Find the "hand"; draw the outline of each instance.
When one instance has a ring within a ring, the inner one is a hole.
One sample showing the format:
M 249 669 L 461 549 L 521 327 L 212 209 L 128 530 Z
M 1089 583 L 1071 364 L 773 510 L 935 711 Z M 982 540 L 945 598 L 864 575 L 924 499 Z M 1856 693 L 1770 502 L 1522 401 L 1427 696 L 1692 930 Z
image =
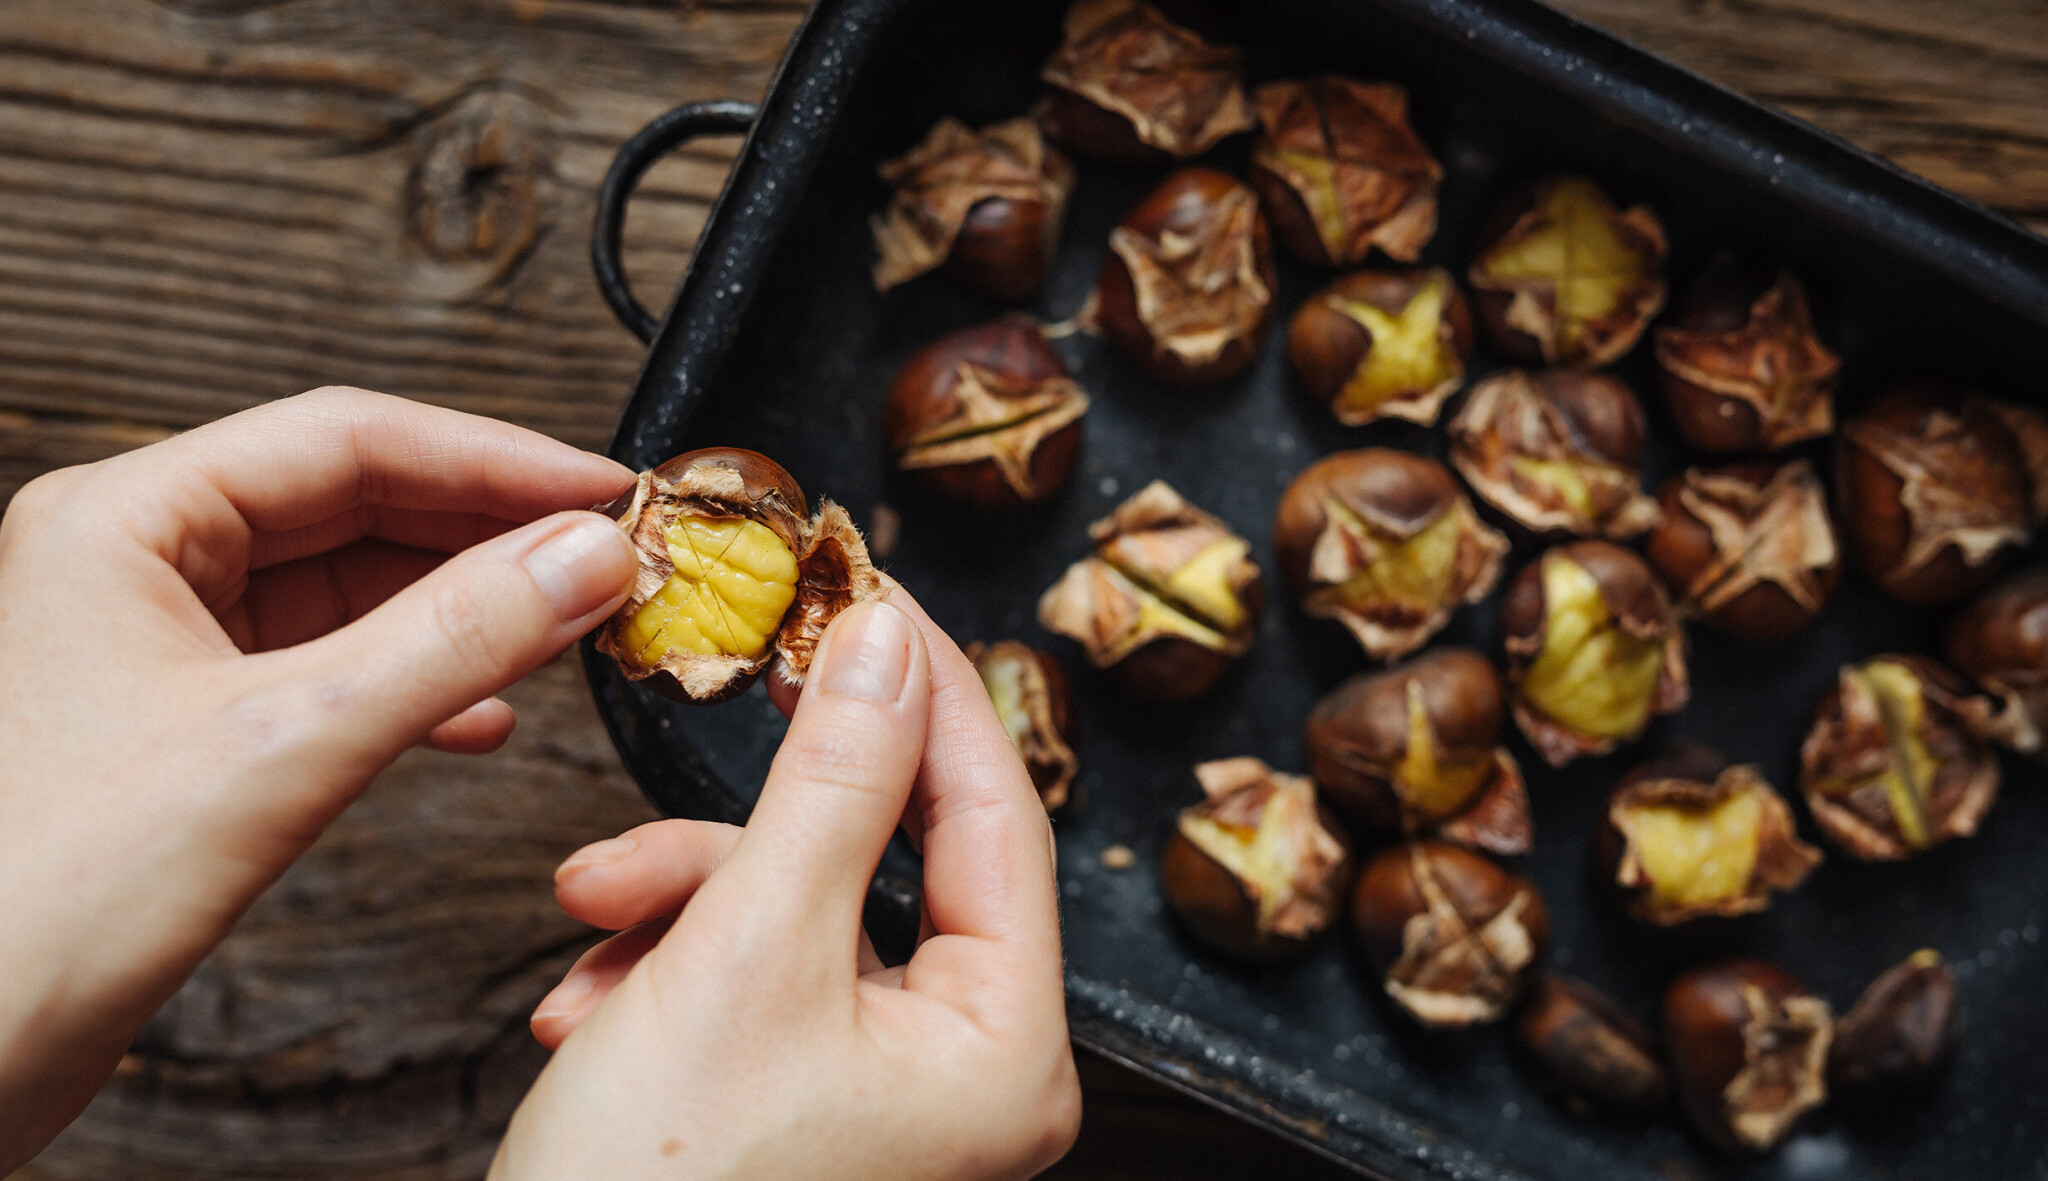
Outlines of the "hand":
M 0 897 L 0 1176 L 29 1158 L 88 1102 L 139 1029 L 255 899 L 383 767 L 415 743 L 479 752 L 503 743 L 512 712 L 490 696 L 553 657 L 622 602 L 635 562 L 618 528 L 583 508 L 609 500 L 633 479 L 623 467 L 517 427 L 359 391 L 324 390 L 261 407 L 123 456 L 38 478 L 15 495 L 0 526 Z
M 499 1181 L 576 1177 L 963 1178 L 1027 1176 L 1063 1156 L 1079 1128 L 1079 1090 L 1066 1031 L 1050 831 L 1043 809 L 975 671 L 899 587 L 888 602 L 853 607 L 833 622 L 747 827 L 664 820 L 579 851 L 558 872 L 558 896 L 572 915 L 621 933 L 590 951 L 536 1011 L 534 1031 L 557 1052 L 515 1117 L 490 1174 Z M 884 969 L 860 933 L 866 886 L 900 817 L 924 850 L 924 938 L 906 966 Z

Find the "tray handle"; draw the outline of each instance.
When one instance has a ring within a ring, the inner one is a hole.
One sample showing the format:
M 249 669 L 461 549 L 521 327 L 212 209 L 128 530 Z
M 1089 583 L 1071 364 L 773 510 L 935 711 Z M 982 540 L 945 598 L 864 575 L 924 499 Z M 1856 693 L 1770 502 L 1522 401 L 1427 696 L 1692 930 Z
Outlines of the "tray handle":
M 655 118 L 622 145 L 607 172 L 598 193 L 590 257 L 598 289 L 618 320 L 644 343 L 652 344 L 660 323 L 633 295 L 622 261 L 622 231 L 628 200 L 643 175 L 660 157 L 692 139 L 705 136 L 746 134 L 760 112 L 756 104 L 740 101 L 720 100 L 689 103 L 676 107 Z

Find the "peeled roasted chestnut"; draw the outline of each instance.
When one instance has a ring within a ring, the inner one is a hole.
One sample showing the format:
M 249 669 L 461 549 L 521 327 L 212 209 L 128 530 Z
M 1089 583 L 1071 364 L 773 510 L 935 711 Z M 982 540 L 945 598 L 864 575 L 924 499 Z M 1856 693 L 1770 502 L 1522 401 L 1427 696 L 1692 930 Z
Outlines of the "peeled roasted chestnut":
M 1876 978 L 1838 1023 L 1829 1059 L 1829 1082 L 1838 1105 L 1873 1113 L 1893 1108 L 1931 1086 L 1952 1056 L 1961 1024 L 1954 977 L 1937 950 L 1921 949 Z
M 1257 356 L 1271 311 L 1276 283 L 1266 225 L 1251 191 L 1232 177 L 1209 169 L 1184 169 L 1169 176 L 1113 230 L 1096 293 L 1096 320 L 1105 338 L 1152 379 L 1182 385 L 1218 381 L 1240 372 Z
M 1386 671 L 1352 677 L 1318 702 L 1306 725 L 1306 742 L 1313 779 L 1339 808 L 1373 829 L 1410 836 L 1429 835 L 1498 854 L 1528 853 L 1533 840 L 1526 791 L 1514 758 L 1500 743 L 1506 715 L 1498 676 L 1484 656 L 1465 648 L 1439 648 Z
M 1487 377 L 1475 386 L 1448 428 L 1450 460 L 1480 497 L 1532 533 L 1628 538 L 1656 524 L 1657 506 L 1640 488 L 1645 429 L 1641 404 L 1625 385 L 1606 375 L 1561 371 L 1534 374 L 1513 369 Z
M 1426 840 L 1385 848 L 1363 866 L 1353 898 L 1353 920 L 1361 951 L 1383 976 L 1386 994 L 1421 1025 L 1443 1028 L 1465 1027 L 1500 1020 L 1520 994 L 1548 938 L 1548 913 L 1533 883 L 1509 874 L 1481 855 L 1447 843 Z
M 1560 1093 L 1572 1108 L 1635 1116 L 1654 1114 L 1670 1104 L 1670 1077 L 1654 1041 L 1641 1024 L 1601 993 L 1579 980 L 1553 975 L 1538 977 L 1514 1015 L 1512 1030 L 1517 1045 L 1541 1068 L 1545 1084 Z
M 1205 692 L 1252 643 L 1263 598 L 1261 578 L 1247 543 L 1220 520 L 1190 504 L 1163 481 L 1154 481 L 1090 527 L 1093 555 L 1074 564 L 1040 599 L 1037 615 L 1044 628 L 1080 641 L 1092 666 L 1107 671 L 1125 692 L 1146 700 L 1183 701 Z
M 1820 342 L 1813 327 L 1803 287 L 1795 277 L 1725 252 L 1715 257 L 1680 302 L 1675 317 L 1655 333 L 1654 349 L 1666 400 L 1680 434 L 1695 447 L 1712 452 L 1773 451 L 1806 439 L 1825 437 L 1834 429 L 1832 392 L 1840 360 Z
M 2048 752 L 2048 626 L 2048 566 L 2037 566 L 2009 575 L 1992 585 L 1955 618 L 1947 630 L 1945 652 L 1950 664 L 1992 696 L 1998 707 L 1985 732 L 2014 750 L 2042 759 Z
M 1040 71 L 1050 88 L 1037 116 L 1051 138 L 1082 155 L 1109 162 L 1156 163 L 1195 156 L 1232 134 L 1250 129 L 1255 124 L 1244 94 L 1242 56 L 1235 48 L 1212 45 L 1141 0 L 1074 0 L 1065 18 L 1064 42 Z
M 877 172 L 895 191 L 889 206 L 870 220 L 878 256 L 873 273 L 874 286 L 880 292 L 941 267 L 968 286 L 1002 303 L 1028 300 L 1043 282 L 1054 255 L 1075 171 L 1063 155 L 1046 144 L 1036 123 L 1027 118 L 1010 119 L 977 132 L 946 116 L 910 152 L 881 164 Z
M 1331 267 L 1361 264 L 1375 245 L 1398 262 L 1413 262 L 1436 231 L 1437 189 L 1443 171 L 1409 126 L 1406 91 L 1395 85 L 1361 83 L 1334 75 L 1308 80 L 1275 81 L 1256 88 L 1254 100 L 1262 130 L 1254 144 L 1247 180 L 1260 196 L 1284 247 L 1309 265 Z
M 1821 483 L 1806 460 L 1779 465 L 1757 460 L 1719 468 L 1690 468 L 1666 482 L 1659 495 L 1660 520 L 1647 541 L 1646 554 L 1678 599 L 1680 609 L 1723 631 L 1753 642 L 1782 641 L 1803 630 L 1819 616 L 1839 579 L 1839 554 Z
M 1064 673 L 1050 655 L 1015 640 L 1003 640 L 988 644 L 972 642 L 965 649 L 993 703 L 997 717 L 1018 750 L 1044 808 L 1050 813 L 1065 804 L 1080 763 L 1068 740 L 1073 723 L 1069 687 Z
M 1663 1009 L 1664 1030 L 1683 1109 L 1693 1127 L 1707 1142 L 1725 1150 L 1768 1151 L 1785 1137 L 1802 1114 L 1822 1104 L 1827 1098 L 1826 1064 L 1835 1027 L 1828 1005 L 1780 967 L 1752 959 L 1733 959 L 1694 968 L 1675 979 L 1666 992 Z
M 1665 286 L 1661 270 L 1666 250 L 1665 234 L 1655 214 L 1642 205 L 1619 211 L 1596 184 L 1582 177 L 1560 176 L 1537 183 L 1509 198 L 1479 231 L 1480 248 L 1467 276 L 1475 294 L 1481 326 L 1498 349 L 1519 362 L 1576 368 L 1601 368 L 1632 349 L 1664 301 Z
M 1635 768 L 1621 779 L 1595 835 L 1594 854 L 1601 880 L 1616 891 L 1633 919 L 1660 926 L 1674 926 L 1705 917 L 1734 917 L 1766 910 L 1774 892 L 1795 889 L 1821 861 L 1821 852 L 1800 840 L 1789 807 L 1753 765 L 1732 765 L 1708 748 L 1688 746 Z
M 783 678 L 800 685 L 825 627 L 845 607 L 886 594 L 860 536 L 843 509 L 828 499 L 810 516 L 804 495 L 786 469 L 763 455 L 738 448 L 710 448 L 686 453 L 640 475 L 633 491 L 609 509 L 639 554 L 639 574 L 631 595 L 597 631 L 596 649 L 615 660 L 625 676 L 679 702 L 718 702 L 741 692 L 778 656 Z
M 1886 655 L 1840 668 L 1837 683 L 1824 698 L 1801 749 L 1801 787 L 1814 819 L 1831 843 L 1862 860 L 1900 860 L 1938 843 L 1973 834 L 1998 793 L 2001 773 L 1995 756 L 1978 734 L 1992 710 L 1989 702 L 1973 696 L 1957 675 L 1929 658 L 1912 655 Z
M 1495 584 L 1508 541 L 1481 521 L 1449 472 L 1435 460 L 1387 448 L 1369 448 L 1332 454 L 1297 475 L 1281 497 L 1274 528 L 1275 555 L 1309 616 L 1341 622 L 1374 659 L 1392 659 L 1417 649 L 1443 627 L 1459 604 L 1482 600 Z
M 1844 422 L 1838 437 L 1836 468 L 1837 495 L 1846 548 L 1860 570 L 1893 598 L 1914 605 L 1940 604 L 1961 597 L 1990 580 L 2008 555 L 2028 540 L 2027 478 L 2011 435 L 1984 399 L 1930 386 L 1902 386 Z
M 943 496 L 986 510 L 1000 510 L 1043 501 L 1062 488 L 1078 460 L 1088 399 L 1034 323 L 1022 318 L 1006 318 L 950 333 L 917 352 L 891 385 L 884 426 L 897 465 Z
M 1342 276 L 1301 305 L 1289 324 L 1288 352 L 1295 371 L 1312 397 L 1327 404 L 1340 424 L 1357 426 L 1382 418 L 1398 418 L 1427 425 L 1434 423 L 1445 400 L 1461 385 L 1472 350 L 1473 330 L 1466 302 L 1449 273 L 1437 267 L 1403 272 L 1362 271 Z
M 1224 954 L 1256 963 L 1286 959 L 1305 950 L 1339 915 L 1350 870 L 1349 851 L 1338 824 L 1320 806 L 1309 778 L 1278 773 L 1256 758 L 1235 758 L 1202 763 L 1194 769 L 1207 799 L 1182 811 L 1162 855 L 1162 885 L 1168 902 L 1184 925 L 1205 943 Z
M 1501 612 L 1507 678 L 1513 689 L 1512 712 L 1523 733 L 1552 766 L 1563 766 L 1580 755 L 1604 753 L 1640 735 L 1654 716 L 1679 710 L 1689 696 L 1683 632 L 1653 574 L 1634 553 L 1604 541 L 1581 541 L 1549 549 L 1521 571 L 1506 593 Z

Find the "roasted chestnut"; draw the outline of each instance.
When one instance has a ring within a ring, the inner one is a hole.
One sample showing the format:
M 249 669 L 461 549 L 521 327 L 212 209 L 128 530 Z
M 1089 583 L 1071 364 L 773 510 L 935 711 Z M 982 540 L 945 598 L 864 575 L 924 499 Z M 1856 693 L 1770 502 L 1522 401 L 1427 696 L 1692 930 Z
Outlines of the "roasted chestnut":
M 1394 659 L 1416 649 L 1442 628 L 1459 604 L 1480 601 L 1496 583 L 1507 539 L 1483 524 L 1449 472 L 1434 460 L 1385 447 L 1333 453 L 1306 469 L 1284 490 L 1273 527 L 1276 557 L 1309 616 L 1341 622 L 1374 659 Z
M 1837 1104 L 1871 1113 L 1894 1108 L 1932 1085 L 1953 1055 L 1961 1024 L 1954 977 L 1937 950 L 1921 949 L 1876 978 L 1837 1024 L 1828 1066 L 1830 1086 Z
M 1716 256 L 1679 303 L 1676 316 L 1654 334 L 1654 349 L 1664 394 L 1678 432 L 1692 445 L 1710 452 L 1773 451 L 1806 439 L 1825 437 L 1833 430 L 1832 392 L 1840 360 L 1820 342 L 1813 327 L 1803 287 L 1795 277 L 1725 252 Z
M 1434 423 L 1445 400 L 1461 385 L 1473 348 L 1473 330 L 1466 302 L 1449 273 L 1438 267 L 1400 272 L 1365 271 L 1344 275 L 1302 303 L 1289 324 L 1288 349 L 1293 368 L 1310 394 L 1328 405 L 1339 423 L 1353 427 L 1383 418 L 1398 418 L 1426 425 Z
M 1956 617 L 1947 630 L 1945 652 L 1951 665 L 1982 688 L 1997 702 L 1996 713 L 1989 719 L 1985 732 L 2013 749 L 2042 759 L 2048 750 L 2048 632 L 2048 566 L 2037 566 L 2009 575 L 1993 584 Z
M 1437 189 L 1443 170 L 1409 126 L 1406 91 L 1395 85 L 1361 83 L 1334 75 L 1304 81 L 1290 80 L 1262 84 L 1253 95 L 1262 132 L 1254 142 L 1247 179 L 1260 196 L 1282 244 L 1306 264 L 1328 267 L 1358 265 L 1376 245 L 1390 258 L 1412 263 L 1436 231 Z
M 1835 846 L 1863 860 L 1899 860 L 1946 840 L 1972 835 L 1997 796 L 2001 774 L 1996 757 L 1978 733 L 1992 709 L 1988 701 L 1972 696 L 1958 675 L 1928 658 L 1911 655 L 1886 655 L 1840 669 L 1836 685 L 1825 695 L 1801 750 L 1801 787 L 1816 823 Z
M 1212 45 L 1141 0 L 1074 0 L 1066 15 L 1064 41 L 1040 72 L 1050 89 L 1037 117 L 1054 140 L 1082 155 L 1109 162 L 1156 163 L 1196 156 L 1227 136 L 1255 125 L 1244 93 L 1242 56 L 1235 48 Z
M 1450 460 L 1480 497 L 1532 533 L 1628 538 L 1654 526 L 1657 506 L 1640 488 L 1645 429 L 1641 404 L 1625 385 L 1606 375 L 1561 371 L 1534 374 L 1513 369 L 1489 376 L 1474 387 L 1448 429 Z
M 1563 766 L 1580 755 L 1604 753 L 1640 735 L 1653 717 L 1682 708 L 1689 695 L 1683 632 L 1654 576 L 1637 555 L 1605 541 L 1581 541 L 1549 549 L 1522 570 L 1507 591 L 1501 610 L 1507 678 L 1513 689 L 1512 712 L 1521 731 L 1552 766 Z
M 2048 520 L 2048 415 L 2034 408 L 1993 401 L 1985 404 L 2006 428 L 2022 461 L 2029 488 L 2029 524 L 2037 526 Z
M 1500 1020 L 1518 997 L 1548 939 L 1548 913 L 1532 882 L 1509 874 L 1483 856 L 1444 842 L 1426 840 L 1385 848 L 1363 866 L 1353 900 L 1353 921 L 1361 952 L 1383 976 L 1386 994 L 1421 1025 L 1441 1028 L 1463 1027 Z
M 1481 326 L 1498 349 L 1519 362 L 1588 369 L 1602 367 L 1630 351 L 1664 302 L 1665 286 L 1661 270 L 1667 246 L 1662 226 L 1652 211 L 1641 204 L 1620 212 L 1595 182 L 1579 177 L 1561 175 L 1525 188 L 1506 200 L 1479 232 L 1480 247 L 1467 277 L 1475 292 Z
M 884 426 L 897 465 L 943 496 L 985 510 L 1002 510 L 1042 501 L 1062 488 L 1078 460 L 1088 399 L 1034 323 L 1022 318 L 1006 318 L 947 334 L 915 354 L 891 385 Z
M 680 702 L 710 704 L 743 691 L 776 656 L 785 681 L 800 685 L 825 627 L 844 607 L 886 594 L 860 536 L 841 506 L 824 499 L 813 516 L 796 481 L 780 465 L 760 454 L 736 448 L 712 448 L 689 452 L 641 474 L 633 490 L 608 509 L 628 534 L 639 556 L 639 574 L 631 595 L 597 631 L 596 649 L 616 661 L 623 675 Z
M 1991 579 L 2009 553 L 2027 542 L 2028 481 L 2011 434 L 1983 399 L 1930 386 L 1903 386 L 1887 394 L 1844 423 L 1839 434 L 1836 465 L 1837 496 L 1847 551 L 1860 569 L 1890 596 L 1908 604 L 1933 605 L 1958 599 Z
M 1037 616 L 1044 628 L 1080 641 L 1091 665 L 1104 670 L 1130 695 L 1149 700 L 1182 701 L 1204 693 L 1252 643 L 1263 601 L 1262 582 L 1248 543 L 1217 518 L 1191 505 L 1163 481 L 1154 481 L 1090 527 L 1093 555 L 1074 564 L 1040 599 Z
M 895 189 L 890 205 L 870 220 L 877 251 L 872 281 L 879 292 L 941 267 L 970 287 L 1004 304 L 1028 300 L 1043 282 L 1055 252 L 1075 171 L 1063 155 L 1046 144 L 1036 123 L 1026 117 L 1007 120 L 976 132 L 949 116 L 938 121 L 916 148 L 879 166 L 880 178 Z
M 1766 1151 L 1784 1139 L 1801 1115 L 1823 1103 L 1827 1096 L 1826 1065 L 1835 1026 L 1828 1006 L 1780 967 L 1752 959 L 1734 959 L 1693 968 L 1672 982 L 1664 997 L 1663 1024 L 1681 1104 L 1691 1124 L 1709 1143 L 1724 1150 Z
M 1438 648 L 1386 671 L 1352 677 L 1320 700 L 1305 726 L 1312 778 L 1340 809 L 1370 828 L 1409 836 L 1428 835 L 1496 853 L 1528 853 L 1533 836 L 1524 784 L 1514 758 L 1500 743 L 1506 714 L 1498 675 L 1484 656 L 1465 648 Z
M 1514 1015 L 1512 1031 L 1517 1046 L 1540 1067 L 1545 1085 L 1558 1092 L 1572 1109 L 1638 1116 L 1655 1114 L 1671 1102 L 1670 1077 L 1653 1040 L 1641 1024 L 1601 993 L 1579 980 L 1546 974 L 1536 980 Z
M 1266 226 L 1251 190 L 1225 174 L 1206 169 L 1184 169 L 1169 176 L 1112 231 L 1096 294 L 1095 320 L 1106 339 L 1151 378 L 1171 384 L 1198 384 L 1228 378 L 1245 368 L 1257 356 L 1272 308 L 1276 280 Z
M 1681 610 L 1727 633 L 1755 642 L 1779 642 L 1800 632 L 1818 617 L 1839 580 L 1839 554 L 1821 483 L 1806 460 L 1779 465 L 1759 460 L 1718 468 L 1691 468 L 1667 481 L 1659 495 L 1659 522 L 1646 543 L 1646 555 L 1676 596 Z
M 1196 937 L 1223 954 L 1254 962 L 1273 962 L 1303 952 L 1339 915 L 1350 870 L 1349 851 L 1338 824 L 1320 806 L 1309 778 L 1278 773 L 1256 758 L 1234 758 L 1199 764 L 1194 770 L 1207 798 L 1181 812 L 1161 858 L 1163 893 L 1177 916 Z
M 995 708 L 996 715 L 1019 752 L 1044 807 L 1050 813 L 1065 804 L 1080 763 L 1068 740 L 1073 723 L 1068 682 L 1056 661 L 1047 654 L 1018 641 L 1002 640 L 987 644 L 975 642 L 966 646 L 965 655 L 975 668 Z
M 1594 854 L 1600 880 L 1619 894 L 1630 916 L 1640 921 L 1667 927 L 1706 917 L 1734 917 L 1766 910 L 1774 892 L 1795 889 L 1821 861 L 1821 852 L 1800 840 L 1789 807 L 1753 765 L 1728 765 L 1726 759 L 1705 747 L 1687 746 L 1638 766 L 1622 778 L 1595 833 Z

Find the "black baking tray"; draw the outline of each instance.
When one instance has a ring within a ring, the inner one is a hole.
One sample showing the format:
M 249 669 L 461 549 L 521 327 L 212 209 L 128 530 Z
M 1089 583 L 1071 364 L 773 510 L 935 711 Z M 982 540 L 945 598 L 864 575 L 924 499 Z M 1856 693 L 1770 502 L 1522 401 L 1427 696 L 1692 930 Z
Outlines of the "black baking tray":
M 1079 674 L 1079 801 L 1057 819 L 1071 1027 L 1078 1041 L 1371 1174 L 1394 1178 L 2048 1177 L 2048 946 L 2048 795 L 2040 768 L 2008 760 L 2004 793 L 1980 835 L 1894 867 L 1831 861 L 1773 911 L 1703 938 L 1681 939 L 1619 924 L 1591 901 L 1584 847 L 1606 793 L 1629 760 L 1677 736 L 1711 742 L 1789 787 L 1803 722 L 1840 662 L 1888 649 L 1929 647 L 1941 620 L 1888 603 L 1851 576 L 1823 622 L 1793 642 L 1764 649 L 1695 636 L 1693 704 L 1624 752 L 1551 771 L 1515 738 L 1533 798 L 1538 848 L 1520 867 L 1540 881 L 1554 915 L 1553 965 L 1606 988 L 1648 1020 L 1670 973 L 1699 957 L 1739 950 L 1778 959 L 1843 1008 L 1871 976 L 1921 945 L 1939 948 L 1957 968 L 1969 1024 L 1951 1077 L 1919 1110 L 1872 1128 L 1824 1114 L 1770 1157 L 1736 1161 L 1707 1154 L 1670 1119 L 1645 1125 L 1582 1122 L 1539 1096 L 1495 1029 L 1426 1035 L 1396 1019 L 1341 938 L 1296 966 L 1249 971 L 1204 954 L 1174 928 L 1157 897 L 1156 856 L 1175 810 L 1199 796 L 1188 767 L 1202 759 L 1253 753 L 1286 770 L 1304 766 L 1300 725 L 1313 700 L 1366 660 L 1284 604 L 1268 608 L 1254 650 L 1219 688 L 1190 706 L 1134 706 Z M 980 519 L 928 502 L 889 470 L 878 419 L 892 373 L 923 342 L 999 312 L 936 275 L 879 298 L 869 286 L 867 215 L 888 196 L 873 171 L 946 114 L 977 124 L 1026 111 L 1038 95 L 1037 68 L 1057 42 L 1062 4 L 925 0 L 821 0 L 793 42 L 657 335 L 612 450 L 635 469 L 713 442 L 762 449 L 867 525 L 884 504 L 901 514 L 900 542 L 885 564 L 958 639 L 1021 637 L 1080 661 L 1032 620 L 1036 595 L 1085 550 L 1085 526 L 1150 479 L 1163 478 L 1250 537 L 1269 572 L 1271 512 L 1286 481 L 1321 454 L 1379 442 L 1439 454 L 1440 432 L 1394 423 L 1342 429 L 1290 385 L 1281 344 L 1284 314 L 1254 369 L 1216 387 L 1174 391 L 1147 382 L 1086 335 L 1056 342 L 1093 399 L 1083 463 L 1066 495 L 1022 518 Z M 1483 207 L 1516 182 L 1557 170 L 1581 171 L 1663 215 L 1679 286 L 1722 244 L 1778 257 L 1808 280 L 1822 333 L 1844 356 L 1844 408 L 1902 374 L 1939 375 L 2038 403 L 2048 365 L 2048 244 L 1994 215 L 1529 0 L 1262 0 L 1223 12 L 1255 81 L 1329 70 L 1408 87 L 1417 129 L 1445 163 L 1440 232 L 1424 257 L 1461 273 Z M 686 709 L 631 686 L 585 648 L 592 690 L 623 758 L 654 803 L 669 814 L 742 821 L 784 729 L 759 690 L 717 707 Z M 1164 171 L 1084 165 L 1058 262 L 1033 311 L 1055 321 L 1079 309 L 1097 274 L 1109 229 Z M 868 918 L 882 942 L 915 929 L 916 859 L 895 847 L 877 876 Z M 618 305 L 617 222 L 633 177 L 675 134 L 649 134 L 624 156 L 605 194 L 596 260 Z M 1440 641 L 1494 648 L 1492 603 L 1461 612 Z M 687 111 L 669 130 L 742 129 L 750 110 Z M 1324 277 L 1283 260 L 1280 308 L 1289 310 Z M 1641 349 L 1614 370 L 1642 391 L 1652 388 Z M 1650 456 L 1652 483 L 1689 459 L 1667 444 Z M 1134 869 L 1105 870 L 1102 851 L 1120 843 L 1137 852 Z M 1203 161 L 1241 171 L 1241 141 Z M 1650 397 L 1655 434 L 1672 437 Z

